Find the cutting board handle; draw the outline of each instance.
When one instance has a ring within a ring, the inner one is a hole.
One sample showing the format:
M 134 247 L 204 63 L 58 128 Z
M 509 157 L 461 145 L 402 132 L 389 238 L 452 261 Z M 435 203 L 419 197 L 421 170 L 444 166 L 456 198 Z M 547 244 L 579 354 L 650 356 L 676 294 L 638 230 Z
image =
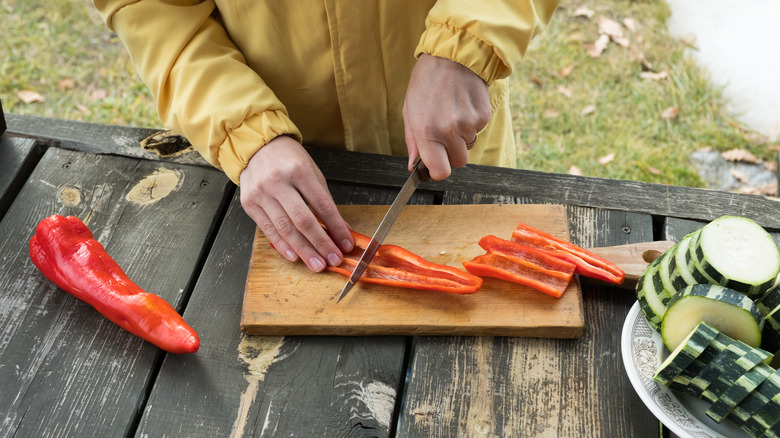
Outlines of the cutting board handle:
M 590 251 L 612 262 L 622 269 L 626 274 L 625 280 L 619 287 L 626 289 L 634 289 L 639 278 L 644 270 L 650 263 L 669 249 L 677 242 L 669 241 L 653 241 L 638 243 L 605 247 L 589 248 Z M 580 279 L 585 280 L 585 276 Z

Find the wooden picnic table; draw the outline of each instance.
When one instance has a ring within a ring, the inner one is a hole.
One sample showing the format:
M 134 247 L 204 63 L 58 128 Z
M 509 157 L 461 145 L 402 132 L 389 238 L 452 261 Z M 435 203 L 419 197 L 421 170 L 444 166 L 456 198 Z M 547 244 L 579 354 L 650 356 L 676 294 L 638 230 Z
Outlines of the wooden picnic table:
M 636 295 L 630 290 L 584 283 L 585 334 L 577 339 L 447 336 L 244 336 L 239 321 L 255 225 L 241 209 L 237 187 L 190 150 L 160 155 L 141 148 L 139 142 L 157 130 L 123 127 L 5 114 L 8 129 L 0 141 L 0 436 L 30 437 L 65 436 L 223 437 L 227 436 L 570 437 L 658 437 L 660 424 L 640 400 L 629 382 L 620 355 L 621 328 Z M 773 231 L 780 228 L 779 204 L 759 196 L 654 184 L 468 165 L 444 181 L 426 183 L 413 198 L 415 204 L 533 203 L 565 205 L 573 243 L 589 248 L 658 240 L 676 240 L 722 214 L 749 216 Z M 200 333 L 201 350 L 189 355 L 167 354 L 123 330 L 45 279 L 30 262 L 27 245 L 37 222 L 53 213 L 78 215 L 135 282 L 171 302 Z M 310 150 L 339 204 L 389 204 L 407 176 L 405 158 L 338 151 Z M 174 176 L 174 188 L 145 184 L 153 175 Z

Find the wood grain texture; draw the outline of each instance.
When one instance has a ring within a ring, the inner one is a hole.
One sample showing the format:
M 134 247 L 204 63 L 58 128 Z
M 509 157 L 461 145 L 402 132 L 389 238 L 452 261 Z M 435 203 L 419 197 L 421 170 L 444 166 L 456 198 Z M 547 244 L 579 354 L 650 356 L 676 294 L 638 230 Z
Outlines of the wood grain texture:
M 42 275 L 30 262 L 27 243 L 38 221 L 52 214 L 75 215 L 82 219 L 109 253 L 139 286 L 162 297 L 176 307 L 181 307 L 214 221 L 218 219 L 228 180 L 218 172 L 204 168 L 157 163 L 134 159 L 93 155 L 51 148 L 46 153 L 0 223 L 0 252 L 4 261 L 0 274 L 0 346 L 0 414 L 3 434 L 10 436 L 125 436 L 133 430 L 161 355 L 160 350 L 116 326 L 89 306 L 59 289 Z M 147 183 L 150 176 L 170 172 L 178 178 L 172 190 L 166 193 L 153 190 Z M 143 187 L 148 196 L 130 201 L 127 195 Z M 181 213 L 172 218 L 171 212 Z
M 622 323 L 636 297 L 630 292 L 614 288 L 591 286 L 584 291 L 586 330 L 583 338 L 575 340 L 498 337 L 419 337 L 415 345 L 407 391 L 399 422 L 398 436 L 411 437 L 447 436 L 526 436 L 559 437 L 608 436 L 650 437 L 658 435 L 658 424 L 633 390 L 623 369 L 619 353 Z M 636 243 L 652 239 L 652 222 L 649 216 L 574 207 L 568 209 L 572 241 L 581 246 L 594 247 Z
M 291 264 L 272 249 L 262 234 L 257 232 L 248 274 L 241 325 L 245 332 L 255 334 L 337 334 L 345 335 L 416 334 L 439 335 L 443 334 L 566 337 L 582 337 L 584 320 L 579 282 L 572 282 L 562 298 L 554 298 L 529 287 L 486 277 L 480 292 L 466 295 L 420 291 L 381 285 L 359 283 L 344 300 L 336 304 L 338 293 L 346 282 L 346 277 L 335 273 L 313 274 L 301 263 Z M 491 234 L 508 239 L 518 223 L 522 222 L 563 238 L 569 238 L 565 208 L 553 205 L 496 205 L 405 206 L 384 243 L 399 245 L 431 262 L 463 269 L 461 263 L 486 252 L 477 244 L 481 237 Z M 371 236 L 387 211 L 388 206 L 364 205 L 360 206 L 341 206 L 339 210 L 355 231 Z M 382 312 L 366 312 L 365 309 L 382 309 Z
M 464 168 L 455 169 L 450 177 L 443 181 L 426 183 L 422 188 L 443 193 L 448 192 L 460 193 L 466 191 L 484 196 L 495 196 L 533 199 L 535 203 L 548 203 L 626 211 L 670 217 L 704 220 L 711 220 L 725 214 L 750 217 L 766 228 L 780 229 L 780 215 L 776 214 L 780 206 L 776 200 L 762 196 L 658 184 L 550 173 L 517 169 L 506 169 L 487 166 L 470 165 Z M 404 176 L 405 158 L 397 157 L 310 149 L 310 153 L 328 180 L 358 181 L 364 184 L 401 186 Z
M 0 137 L 0 218 L 2 218 L 39 158 L 42 154 L 42 150 L 37 144 L 35 140 L 14 138 L 4 135 Z
M 390 436 L 396 400 L 400 395 L 404 372 L 405 339 L 401 337 L 294 337 L 242 335 L 239 328 L 239 319 L 255 224 L 242 212 L 237 196 L 233 201 L 207 260 L 184 315 L 201 334 L 201 350 L 192 355 L 166 357 L 138 429 L 139 436 L 213 436 L 217 437 L 280 436 Z M 334 192 L 338 196 L 351 196 L 358 201 L 366 200 L 346 188 Z
M 163 129 L 126 127 L 35 116 L 26 116 L 11 114 L 7 114 L 8 134 L 23 137 L 29 137 L 41 140 L 49 140 L 58 147 L 66 149 L 98 154 L 115 154 L 154 161 L 158 160 L 211 167 L 194 149 L 188 149 L 185 153 L 176 156 L 162 157 L 141 147 L 140 142 L 147 137 L 162 131 Z

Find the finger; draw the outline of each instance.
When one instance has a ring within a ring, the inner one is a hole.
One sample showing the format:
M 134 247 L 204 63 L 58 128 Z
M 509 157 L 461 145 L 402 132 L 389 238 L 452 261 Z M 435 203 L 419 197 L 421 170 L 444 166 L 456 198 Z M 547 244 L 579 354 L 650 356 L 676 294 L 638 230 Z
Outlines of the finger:
M 247 214 L 257 225 L 268 240 L 271 245 L 275 249 L 283 256 L 290 261 L 294 262 L 298 260 L 298 256 L 296 252 L 280 234 L 276 229 L 271 220 L 262 208 L 258 205 L 250 200 L 246 199 L 242 196 L 241 198 L 244 209 Z
M 428 141 L 424 142 L 418 142 L 419 148 L 419 153 L 422 161 L 428 170 L 430 178 L 436 181 L 446 179 L 451 173 L 451 167 L 447 149 L 444 144 L 434 141 Z
M 309 208 L 305 204 L 299 194 L 293 190 L 288 191 L 277 192 L 278 199 L 283 199 L 284 203 L 267 203 L 265 211 L 269 217 L 274 227 L 281 236 L 293 249 L 311 271 L 320 272 L 324 270 L 327 258 L 332 253 L 337 253 L 336 259 L 341 260 L 337 249 L 320 225 Z M 321 247 L 324 241 L 330 242 L 331 250 L 322 254 L 314 247 L 319 243 Z
M 305 199 L 308 203 L 315 216 L 320 219 L 325 226 L 326 232 L 330 237 L 332 242 L 336 244 L 341 251 L 345 253 L 352 251 L 354 247 L 354 241 L 349 226 L 341 215 L 329 191 L 324 187 L 327 187 L 323 176 L 321 185 L 302 182 L 299 191 L 306 194 Z M 331 265 L 336 265 L 341 263 L 341 258 L 342 254 L 336 254 L 340 257 L 336 259 L 329 258 L 328 260 Z

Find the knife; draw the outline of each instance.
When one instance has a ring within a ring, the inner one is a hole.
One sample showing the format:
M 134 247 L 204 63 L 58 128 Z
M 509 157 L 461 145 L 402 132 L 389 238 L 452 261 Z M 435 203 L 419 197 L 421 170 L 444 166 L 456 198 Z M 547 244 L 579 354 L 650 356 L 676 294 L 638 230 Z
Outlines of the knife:
M 402 187 L 367 246 L 358 263 L 340 294 L 338 298 L 337 303 L 341 301 L 351 290 L 363 274 L 390 230 L 402 210 L 420 183 L 429 179 L 429 175 L 427 170 L 418 155 L 413 164 L 413 170 Z

